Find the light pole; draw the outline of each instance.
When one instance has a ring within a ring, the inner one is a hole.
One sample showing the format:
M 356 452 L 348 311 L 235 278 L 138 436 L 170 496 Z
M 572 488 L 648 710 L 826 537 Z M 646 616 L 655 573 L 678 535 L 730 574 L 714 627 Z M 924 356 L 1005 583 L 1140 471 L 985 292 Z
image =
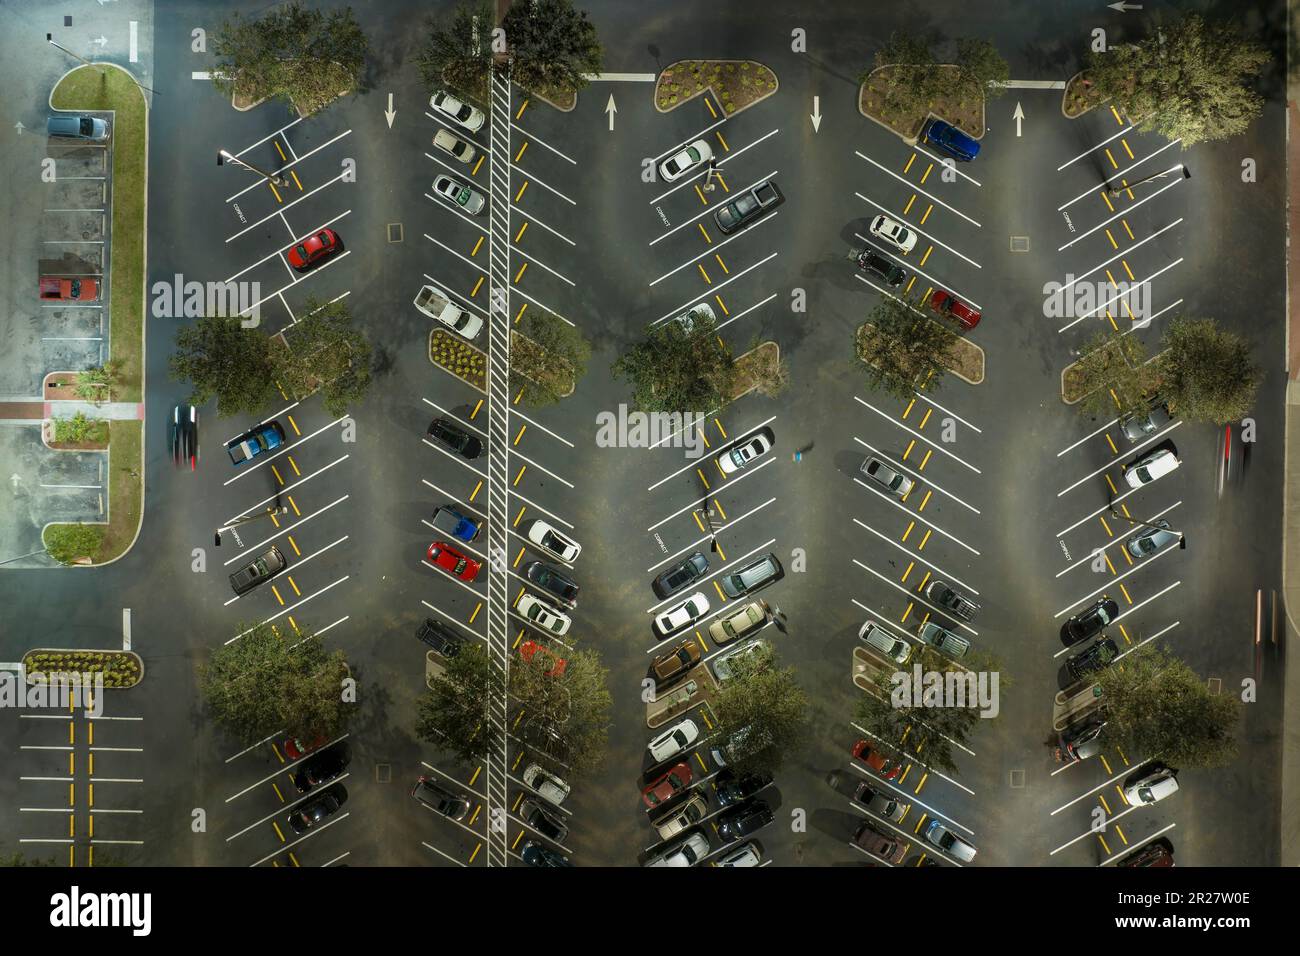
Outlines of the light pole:
M 258 174 L 268 181 L 278 186 L 283 186 L 287 183 L 284 178 L 278 174 L 266 172 L 253 164 L 238 158 L 225 149 L 218 149 L 217 164 L 219 166 L 230 163 L 242 166 Z
M 252 521 L 268 517 L 287 513 L 289 507 L 280 505 L 277 499 L 276 506 L 254 514 L 242 516 L 232 521 L 226 526 L 216 529 L 214 539 L 215 546 L 221 546 L 221 537 L 222 533 L 235 527 Z
M 1144 521 L 1127 516 L 1120 513 L 1111 505 L 1110 513 L 1114 518 L 1127 521 L 1131 524 L 1138 525 L 1151 529 L 1161 531 L 1167 531 L 1177 536 L 1179 540 L 1179 545 L 1180 549 L 1186 549 L 1186 537 L 1183 532 L 1177 531 L 1149 522 Z
M 1184 179 L 1191 179 L 1191 172 L 1184 164 L 1179 164 L 1165 170 L 1155 173 L 1133 183 L 1125 185 L 1114 185 L 1111 181 L 1107 181 L 1106 187 L 1109 195 L 1116 195 L 1121 192 L 1174 173 L 1181 172 Z
M 710 192 L 716 188 L 712 181 L 715 174 L 718 163 L 716 159 L 711 158 L 708 163 L 706 178 L 706 182 L 703 186 L 703 191 Z
M 47 32 L 46 37 L 49 44 L 59 50 L 79 60 L 86 65 L 95 66 L 100 65 L 64 47 L 52 39 L 52 34 Z M 159 95 L 156 91 L 144 85 L 131 74 L 130 71 L 124 71 L 138 87 L 155 95 Z M 106 75 L 106 70 L 101 69 L 101 75 Z
M 712 520 L 713 514 L 713 510 L 709 506 L 707 498 L 702 501 L 703 507 L 697 509 L 697 514 L 703 515 L 703 522 L 707 526 L 711 539 L 711 549 L 712 553 L 718 553 L 718 545 L 715 531 Z

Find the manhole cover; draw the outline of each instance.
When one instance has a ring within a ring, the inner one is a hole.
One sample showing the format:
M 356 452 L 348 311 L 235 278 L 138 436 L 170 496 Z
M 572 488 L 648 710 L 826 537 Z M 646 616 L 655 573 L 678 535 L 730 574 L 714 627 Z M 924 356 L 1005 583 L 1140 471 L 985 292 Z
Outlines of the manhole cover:
M 391 765 L 386 763 L 380 763 L 375 765 L 375 777 L 377 783 L 386 784 L 391 782 Z
M 1025 770 L 1021 769 L 1010 771 L 1010 786 L 1014 789 L 1023 789 L 1025 785 Z
M 1028 236 L 1010 236 L 1010 251 L 1014 253 L 1027 253 L 1030 249 L 1030 240 Z
M 399 243 L 403 241 L 404 235 L 403 225 L 400 223 L 390 223 L 387 225 L 388 243 Z

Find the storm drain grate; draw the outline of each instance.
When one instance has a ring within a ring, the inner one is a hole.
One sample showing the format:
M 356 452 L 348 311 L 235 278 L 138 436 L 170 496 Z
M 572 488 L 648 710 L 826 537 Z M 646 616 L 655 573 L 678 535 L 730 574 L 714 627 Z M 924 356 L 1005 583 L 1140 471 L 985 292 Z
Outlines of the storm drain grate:
M 391 769 L 391 764 L 385 763 L 380 763 L 375 765 L 375 777 L 377 783 L 385 784 L 390 783 L 392 778 Z
M 1207 682 L 1209 692 L 1217 697 L 1222 691 L 1222 683 L 1220 678 L 1209 678 Z
M 399 243 L 403 241 L 404 237 L 404 231 L 402 223 L 391 223 L 387 224 L 388 243 Z
M 1027 253 L 1030 249 L 1030 238 L 1027 236 L 1010 236 L 1010 251 L 1014 253 Z
M 1010 771 L 1010 786 L 1014 789 L 1023 789 L 1025 785 L 1025 770 L 1020 769 Z

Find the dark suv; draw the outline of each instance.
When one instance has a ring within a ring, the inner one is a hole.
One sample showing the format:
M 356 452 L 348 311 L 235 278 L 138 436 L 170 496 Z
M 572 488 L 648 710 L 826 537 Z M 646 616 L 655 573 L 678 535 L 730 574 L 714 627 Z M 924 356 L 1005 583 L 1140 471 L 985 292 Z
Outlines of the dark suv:
M 331 781 L 340 776 L 349 764 L 350 757 L 345 746 L 341 744 L 311 755 L 297 770 L 292 779 L 295 787 L 299 793 L 304 793 L 323 783 Z
M 902 284 L 906 274 L 903 268 L 873 250 L 868 249 L 860 253 L 857 259 L 858 266 L 865 271 L 875 275 L 891 287 L 896 287 Z
M 774 814 L 766 802 L 757 799 L 745 803 L 720 815 L 718 820 L 719 832 L 723 839 L 729 842 L 749 836 L 774 820 Z
M 666 598 L 686 587 L 704 575 L 709 570 L 709 564 L 702 552 L 696 552 L 662 573 L 653 581 L 652 587 L 657 597 Z
M 229 576 L 230 583 L 235 594 L 242 595 L 279 574 L 287 567 L 287 562 L 279 548 L 272 546 L 269 550 L 253 561 L 238 570 Z
M 417 631 L 417 638 L 427 644 L 443 656 L 448 658 L 453 657 L 458 653 L 462 646 L 462 640 L 448 625 L 431 618 L 426 618 Z
M 560 603 L 569 608 L 576 608 L 576 600 L 579 590 L 578 584 L 559 569 L 539 561 L 533 561 L 526 565 L 524 571 L 525 577 L 539 588 L 546 591 Z
M 427 431 L 428 436 L 431 440 L 469 460 L 477 459 L 481 455 L 482 443 L 478 438 L 445 419 L 435 418 L 430 424 Z
M 1069 646 L 1083 642 L 1103 632 L 1119 615 L 1119 608 L 1117 602 L 1104 596 L 1082 612 L 1068 619 L 1061 631 L 1061 638 L 1064 645 Z
M 773 778 L 767 774 L 757 774 L 740 777 L 731 769 L 722 769 L 714 779 L 714 785 L 719 805 L 725 806 L 737 804 L 761 790 L 772 783 Z
M 1105 668 L 1120 655 L 1117 646 L 1111 638 L 1104 638 L 1097 641 L 1078 654 L 1071 656 L 1067 661 L 1067 668 L 1072 680 L 1081 681 L 1088 676 Z
M 784 570 L 774 553 L 769 553 L 737 571 L 722 575 L 719 582 L 722 589 L 729 598 L 737 598 L 755 591 L 783 578 Z

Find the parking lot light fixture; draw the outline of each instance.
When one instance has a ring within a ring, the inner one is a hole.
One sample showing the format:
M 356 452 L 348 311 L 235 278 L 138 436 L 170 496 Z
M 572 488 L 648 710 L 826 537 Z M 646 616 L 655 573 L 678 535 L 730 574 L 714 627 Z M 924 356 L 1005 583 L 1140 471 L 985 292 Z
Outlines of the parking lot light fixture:
M 1180 172 L 1184 179 L 1191 179 L 1190 170 L 1183 164 L 1179 164 L 1151 175 L 1132 183 L 1116 185 L 1112 180 L 1106 183 L 1107 193 L 1112 196 L 1126 190 L 1130 190 L 1138 186 L 1162 177 Z
M 223 148 L 218 150 L 217 162 L 219 166 L 229 163 L 242 166 L 258 174 L 271 183 L 277 186 L 285 186 L 286 180 L 277 173 L 268 172 L 251 163 L 237 157 Z
M 266 517 L 285 514 L 289 510 L 287 505 L 281 505 L 277 502 L 275 507 L 265 509 L 264 511 L 239 517 L 223 527 L 216 529 L 214 536 L 214 545 L 220 547 L 222 533 L 240 525 Z

